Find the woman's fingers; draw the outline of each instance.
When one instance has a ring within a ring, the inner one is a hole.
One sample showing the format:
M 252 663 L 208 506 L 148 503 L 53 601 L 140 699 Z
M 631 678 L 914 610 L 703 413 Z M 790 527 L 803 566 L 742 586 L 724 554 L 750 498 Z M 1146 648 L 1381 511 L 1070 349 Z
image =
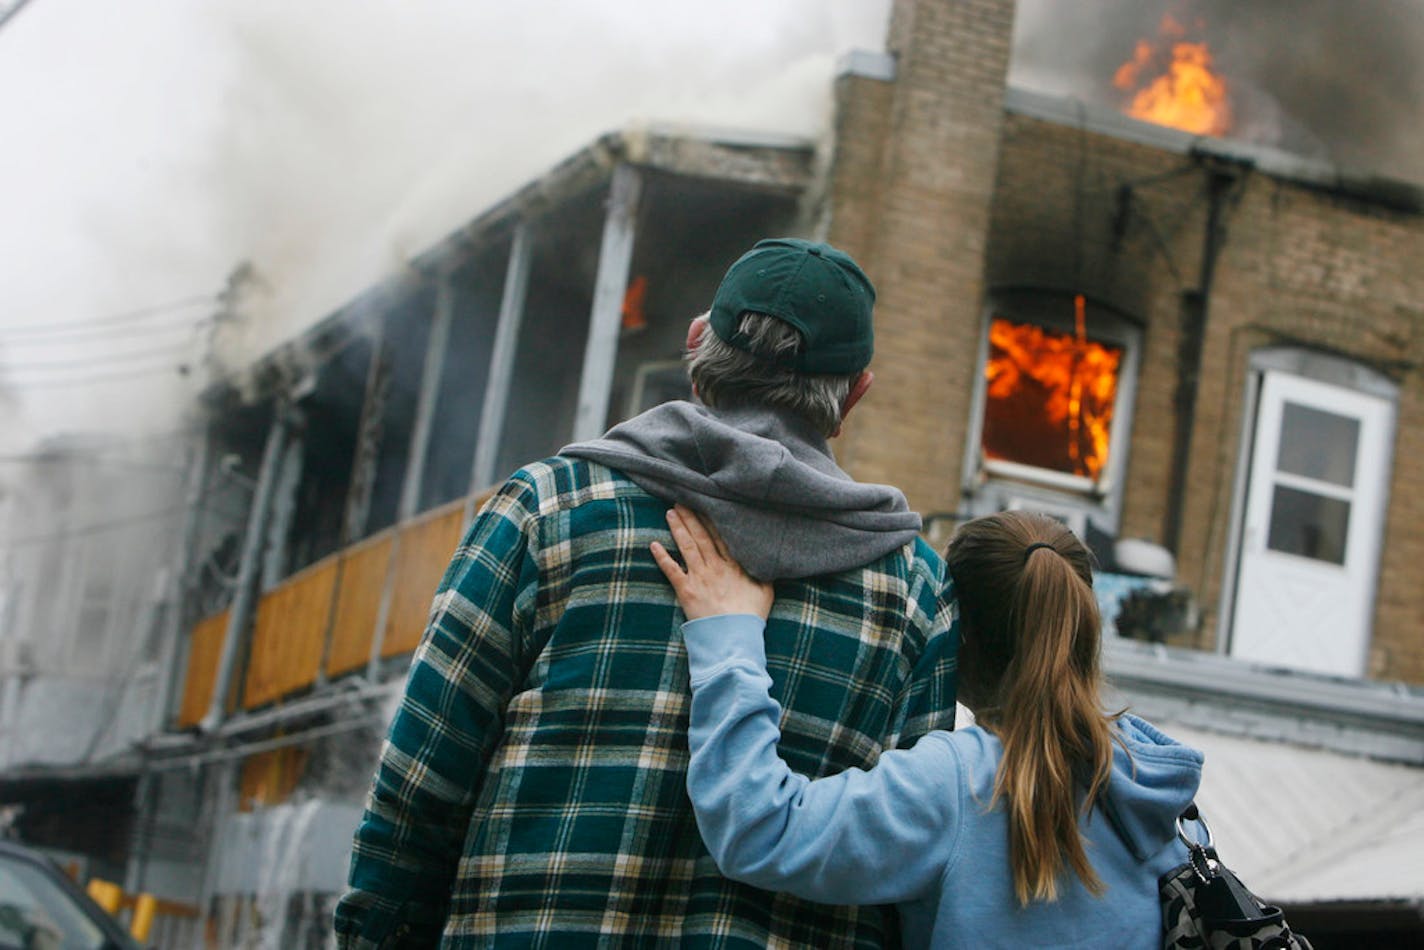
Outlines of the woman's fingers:
M 650 546 L 654 559 L 677 593 L 681 594 L 681 589 L 686 580 L 686 573 L 660 542 L 653 541 Z
M 702 560 L 708 562 L 727 559 L 714 540 L 714 530 L 699 514 L 680 504 L 675 506 L 674 510 L 684 525 Z
M 677 506 L 666 513 L 669 529 L 682 557 L 683 564 L 679 564 L 661 543 L 651 542 L 650 547 L 656 562 L 669 581 L 687 618 L 694 619 L 725 613 L 753 613 L 766 618 L 774 599 L 771 585 L 754 581 L 726 551 L 725 546 L 708 525 L 689 509 Z
M 669 528 L 689 573 L 696 573 L 704 568 L 705 559 L 688 522 L 695 522 L 695 518 L 690 517 L 684 518 L 677 509 L 669 509 L 667 516 Z

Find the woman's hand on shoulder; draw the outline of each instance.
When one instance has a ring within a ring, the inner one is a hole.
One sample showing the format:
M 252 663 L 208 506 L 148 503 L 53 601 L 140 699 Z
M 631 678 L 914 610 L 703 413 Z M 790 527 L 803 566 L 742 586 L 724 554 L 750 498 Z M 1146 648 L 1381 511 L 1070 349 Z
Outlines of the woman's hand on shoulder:
M 667 513 L 668 524 L 685 566 L 679 564 L 659 542 L 650 544 L 654 558 L 672 586 L 687 618 L 693 620 L 721 614 L 754 614 L 766 619 L 774 597 L 771 585 L 751 578 L 729 554 L 724 543 L 713 527 L 703 522 L 698 514 L 679 504 Z

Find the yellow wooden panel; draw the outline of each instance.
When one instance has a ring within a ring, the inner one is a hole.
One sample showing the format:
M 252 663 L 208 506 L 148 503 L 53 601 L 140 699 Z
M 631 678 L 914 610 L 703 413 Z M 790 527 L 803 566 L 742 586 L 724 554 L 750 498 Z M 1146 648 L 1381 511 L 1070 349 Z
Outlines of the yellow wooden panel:
M 338 558 L 333 556 L 306 568 L 263 596 L 258 605 L 243 693 L 243 705 L 248 708 L 263 705 L 313 683 L 320 665 L 331 612 Z
M 194 726 L 204 717 L 210 704 L 228 620 L 228 611 L 224 611 L 201 620 L 192 628 L 183 696 L 178 715 L 178 724 L 181 729 Z
M 384 658 L 414 651 L 423 633 L 433 596 L 459 542 L 463 528 L 464 499 L 432 510 L 401 526 L 400 531 L 392 601 L 381 652 Z
M 239 779 L 238 807 L 240 811 L 251 811 L 256 806 L 270 806 L 282 804 L 288 800 L 301 779 L 310 751 L 305 747 L 293 745 L 256 753 L 243 759 Z
M 394 532 L 388 531 L 346 549 L 341 555 L 342 563 L 333 626 L 331 646 L 326 668 L 327 675 L 333 677 L 365 666 L 368 662 L 382 593 L 386 583 Z

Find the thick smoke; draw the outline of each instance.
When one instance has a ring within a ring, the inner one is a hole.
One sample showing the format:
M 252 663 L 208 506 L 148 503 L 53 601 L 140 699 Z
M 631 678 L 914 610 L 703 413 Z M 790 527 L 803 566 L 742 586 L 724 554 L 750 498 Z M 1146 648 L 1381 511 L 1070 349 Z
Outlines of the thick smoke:
M 220 230 L 242 247 L 267 291 L 250 297 L 246 325 L 223 335 L 227 361 L 240 364 L 400 268 L 421 250 L 604 132 L 649 120 L 815 135 L 828 128 L 834 54 L 850 46 L 881 45 L 889 1 L 735 0 L 712 6 L 658 3 L 527 0 L 518 4 L 438 2 L 417 17 L 389 4 L 353 6 L 343 0 L 308 0 L 297 15 L 289 2 L 255 0 L 217 8 L 210 27 L 226 41 L 231 80 L 224 123 L 208 151 Z
M 1139 0 L 1019 0 L 1011 84 L 1114 108 L 1122 106 L 1121 94 L 1110 85 L 1113 73 L 1131 54 L 1138 39 L 1156 40 L 1163 15 L 1169 13 L 1188 30 L 1184 39 L 1207 42 L 1218 70 L 1230 82 L 1236 126 L 1231 136 L 1333 163 L 1345 171 L 1424 182 L 1424 0 L 1175 0 L 1169 3 L 1144 3 Z
M 224 324 L 215 353 L 224 365 L 241 366 L 405 266 L 410 258 L 603 132 L 646 121 L 713 125 L 815 135 L 827 128 L 835 53 L 882 45 L 889 0 L 735 0 L 699 5 L 651 0 L 522 0 L 512 3 L 429 0 L 417 9 L 389 0 L 355 4 L 342 0 L 223 0 L 202 4 L 171 0 L 119 5 L 98 0 L 51 0 L 28 7 L 0 36 L 0 138 L 14 146 L 0 150 L 0 332 L 0 448 L 17 452 L 49 431 L 80 428 L 126 432 L 173 429 L 204 375 L 177 376 L 176 364 L 198 362 L 208 338 L 169 333 L 46 336 L 42 348 L 31 331 L 220 291 L 242 263 L 251 264 L 250 291 L 235 309 L 247 322 Z M 155 372 L 99 381 L 126 349 L 164 352 L 123 366 Z M 173 327 L 211 313 L 198 306 L 163 317 Z

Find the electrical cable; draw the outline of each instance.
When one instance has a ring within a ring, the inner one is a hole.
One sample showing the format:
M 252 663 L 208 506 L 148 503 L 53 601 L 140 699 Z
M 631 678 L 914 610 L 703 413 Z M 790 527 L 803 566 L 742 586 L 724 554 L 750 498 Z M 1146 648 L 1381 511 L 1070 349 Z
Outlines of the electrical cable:
M 0 362 L 9 373 L 22 373 L 38 370 L 44 371 L 86 369 L 109 366 L 115 363 L 183 355 L 191 350 L 194 344 L 189 343 L 142 350 L 132 350 L 100 356 L 93 356 L 70 360 L 26 361 L 19 363 Z
M 95 342 L 102 342 L 103 338 L 117 335 L 132 336 L 160 335 L 178 332 L 199 330 L 218 322 L 216 317 L 206 315 L 198 317 L 183 315 L 176 319 L 168 318 L 137 326 L 117 325 L 108 325 L 39 331 L 31 333 L 16 329 L 0 331 L 0 345 L 7 348 L 19 346 L 38 347 L 65 345 L 82 345 Z
M 109 327 L 142 320 L 155 316 L 203 304 L 214 305 L 220 302 L 218 297 L 210 293 L 182 298 L 164 303 L 95 318 L 40 325 L 27 324 L 0 326 L 0 333 L 21 335 L 50 333 L 77 328 Z
M 22 389 L 47 388 L 58 386 L 72 386 L 135 378 L 170 372 L 185 376 L 189 371 L 187 365 L 179 363 L 131 370 L 123 372 L 97 374 L 82 376 L 9 381 L 0 377 L 0 391 L 5 388 Z

